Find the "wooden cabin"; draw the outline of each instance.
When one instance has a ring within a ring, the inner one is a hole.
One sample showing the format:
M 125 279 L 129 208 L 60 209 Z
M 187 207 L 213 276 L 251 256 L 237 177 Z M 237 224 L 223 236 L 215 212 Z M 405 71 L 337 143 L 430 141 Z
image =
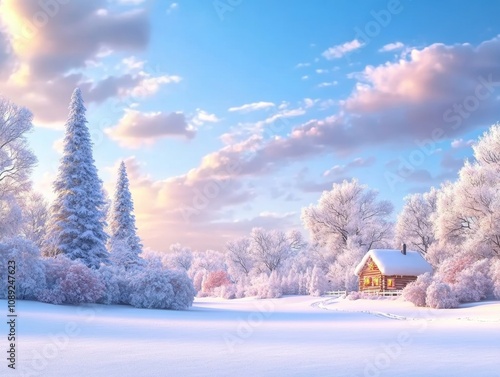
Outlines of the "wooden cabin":
M 409 283 L 415 280 L 418 276 L 427 272 L 432 272 L 432 267 L 422 256 L 419 252 L 407 250 L 405 244 L 403 250 L 385 249 L 373 249 L 367 252 L 356 268 L 355 273 L 359 278 L 359 291 L 375 293 L 378 292 L 388 292 L 402 289 Z

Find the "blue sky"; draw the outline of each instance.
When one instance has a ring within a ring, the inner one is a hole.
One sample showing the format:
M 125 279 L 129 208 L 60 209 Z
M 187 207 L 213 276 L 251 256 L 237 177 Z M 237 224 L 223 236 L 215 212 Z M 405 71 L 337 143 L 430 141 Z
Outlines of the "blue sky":
M 320 194 L 334 183 L 353 178 L 379 191 L 381 198 L 391 200 L 396 207 L 395 218 L 406 194 L 425 191 L 448 179 L 453 181 L 464 159 L 472 155 L 471 142 L 499 119 L 500 85 L 500 28 L 498 24 L 499 2 L 431 1 L 280 1 L 246 0 L 194 1 L 89 0 L 85 2 L 4 0 L 0 6 L 2 15 L 0 73 L 4 82 L 0 94 L 33 111 L 35 130 L 29 140 L 40 162 L 33 176 L 36 187 L 50 197 L 51 183 L 57 171 L 69 96 L 76 85 L 81 88 L 87 103 L 89 125 L 94 143 L 95 160 L 106 188 L 112 192 L 118 161 L 126 160 L 136 207 L 137 225 L 146 246 L 164 251 L 175 241 L 197 249 L 221 249 L 227 240 L 248 233 L 253 226 L 288 229 L 301 228 L 300 209 L 318 201 Z

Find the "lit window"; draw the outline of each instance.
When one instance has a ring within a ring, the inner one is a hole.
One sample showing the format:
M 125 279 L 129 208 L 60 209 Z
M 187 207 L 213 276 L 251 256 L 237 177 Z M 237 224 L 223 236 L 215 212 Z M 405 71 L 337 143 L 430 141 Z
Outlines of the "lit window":
M 364 285 L 367 286 L 371 285 L 372 279 L 371 277 L 365 277 L 364 280 Z
M 375 277 L 373 280 L 373 285 L 378 286 L 380 285 L 380 279 L 379 277 Z
M 387 285 L 389 288 L 393 288 L 395 287 L 395 283 L 394 279 L 390 278 L 391 279 L 387 279 Z

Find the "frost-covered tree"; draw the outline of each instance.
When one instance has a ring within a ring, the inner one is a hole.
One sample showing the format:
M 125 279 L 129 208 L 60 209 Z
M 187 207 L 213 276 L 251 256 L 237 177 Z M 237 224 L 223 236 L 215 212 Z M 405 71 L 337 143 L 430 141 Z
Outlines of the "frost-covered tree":
M 405 242 L 411 248 L 418 251 L 423 254 L 426 254 L 430 246 L 435 240 L 432 217 L 436 210 L 437 195 L 438 191 L 433 187 L 429 192 L 422 194 L 418 193 L 410 195 L 405 198 L 405 204 L 402 211 L 398 217 L 395 229 L 395 242 L 397 246 Z
M 237 280 L 242 276 L 248 276 L 253 268 L 254 266 L 254 257 L 252 253 L 251 246 L 251 239 L 247 237 L 243 237 L 235 240 L 228 241 L 226 245 L 226 262 L 228 266 L 230 272 L 233 277 Z
M 328 260 L 330 264 L 328 276 L 333 289 L 345 289 L 350 290 L 356 287 L 353 270 L 362 257 L 368 250 L 378 247 L 386 247 L 390 242 L 392 235 L 392 225 L 389 221 L 389 216 L 394 208 L 390 202 L 377 200 L 378 193 L 361 184 L 356 180 L 351 181 L 344 181 L 340 184 L 334 184 L 331 190 L 323 192 L 317 205 L 312 205 L 302 209 L 302 220 L 306 229 L 308 229 L 315 248 L 324 249 L 322 260 Z
M 270 274 L 274 271 L 279 270 L 288 259 L 296 255 L 305 245 L 301 233 L 297 231 L 286 232 L 278 230 L 267 231 L 262 228 L 253 228 L 251 234 L 251 249 L 258 271 Z
M 45 238 L 47 222 L 49 217 L 49 212 L 48 203 L 41 194 L 33 191 L 30 191 L 21 197 L 22 222 L 20 231 L 23 236 L 36 244 L 38 248 L 42 248 L 43 239 Z
M 346 247 L 350 238 L 366 251 L 384 245 L 389 241 L 391 233 L 391 224 L 387 219 L 394 209 L 389 201 L 381 201 L 377 200 L 378 193 L 361 184 L 356 180 L 351 181 L 344 181 L 340 184 L 334 184 L 331 190 L 323 192 L 317 205 L 311 205 L 302 210 L 302 220 L 306 229 L 308 229 L 313 240 L 318 245 L 338 252 Z
M 312 271 L 311 279 L 309 283 L 309 291 L 310 295 L 316 296 L 320 296 L 326 292 L 329 288 L 328 281 L 326 277 L 324 272 L 319 267 L 315 266 Z
M 162 258 L 162 262 L 164 266 L 170 269 L 175 269 L 187 271 L 189 270 L 193 261 L 193 253 L 191 249 L 180 244 L 176 243 L 171 245 L 168 252 Z
M 4 194 L 0 199 L 0 240 L 7 240 L 10 238 L 15 237 L 21 233 L 21 228 L 23 224 L 23 220 L 22 209 L 20 205 L 19 200 L 12 194 Z
M 133 202 L 129 187 L 129 182 L 124 162 L 122 161 L 119 168 L 114 196 L 109 215 L 109 225 L 111 233 L 109 247 L 112 254 L 118 253 L 121 254 L 118 258 L 127 268 L 137 265 L 141 265 L 142 259 L 138 256 L 142 251 L 142 245 L 140 239 L 137 235 L 136 230 L 135 219 Z
M 44 248 L 44 254 L 51 256 L 63 254 L 73 260 L 78 259 L 88 266 L 98 268 L 100 264 L 108 260 L 108 254 L 105 247 L 108 237 L 104 230 L 106 224 L 103 209 L 105 204 L 102 192 L 102 183 L 99 178 L 92 154 L 92 144 L 85 115 L 86 111 L 80 90 L 77 88 L 73 93 L 71 100 L 69 117 L 66 123 L 66 134 L 64 140 L 64 152 L 61 159 L 57 178 L 54 183 L 56 198 L 51 208 L 50 215 L 50 224 Z
M 0 97 L 0 196 L 9 193 L 17 193 L 28 188 L 30 184 L 29 179 L 30 174 L 37 161 L 36 157 L 29 148 L 26 134 L 33 129 L 31 112 L 25 108 L 16 105 L 4 98 Z
M 500 157 L 498 151 L 500 147 L 500 124 L 496 124 L 487 131 L 473 147 L 475 161 L 467 161 L 460 171 L 458 180 L 454 183 L 449 183 L 443 186 L 438 194 L 436 215 L 434 220 L 436 235 L 442 243 L 459 246 L 476 255 L 477 259 L 494 256 L 500 256 Z

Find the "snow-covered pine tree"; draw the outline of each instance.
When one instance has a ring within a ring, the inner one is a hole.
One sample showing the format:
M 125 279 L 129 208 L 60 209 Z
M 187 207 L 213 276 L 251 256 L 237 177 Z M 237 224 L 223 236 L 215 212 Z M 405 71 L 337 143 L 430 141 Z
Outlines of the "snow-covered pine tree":
M 112 260 L 118 265 L 127 269 L 142 264 L 142 259 L 138 256 L 142 251 L 142 245 L 140 239 L 136 234 L 136 230 L 133 201 L 131 195 L 129 187 L 129 182 L 124 162 L 122 161 L 119 168 L 117 181 L 113 200 L 110 211 L 109 220 L 111 235 L 109 246 L 111 253 Z
M 102 182 L 99 178 L 92 154 L 92 144 L 85 114 L 86 110 L 80 89 L 76 88 L 73 93 L 69 108 L 70 112 L 66 125 L 66 133 L 64 141 L 64 151 L 61 159 L 57 178 L 54 183 L 56 198 L 51 208 L 50 223 L 44 249 L 44 254 L 50 256 L 63 254 L 73 260 L 78 259 L 91 268 L 99 268 L 100 264 L 108 260 L 108 253 L 105 247 L 108 237 L 104 230 L 106 223 L 105 215 L 103 209 L 105 204 L 102 189 Z

